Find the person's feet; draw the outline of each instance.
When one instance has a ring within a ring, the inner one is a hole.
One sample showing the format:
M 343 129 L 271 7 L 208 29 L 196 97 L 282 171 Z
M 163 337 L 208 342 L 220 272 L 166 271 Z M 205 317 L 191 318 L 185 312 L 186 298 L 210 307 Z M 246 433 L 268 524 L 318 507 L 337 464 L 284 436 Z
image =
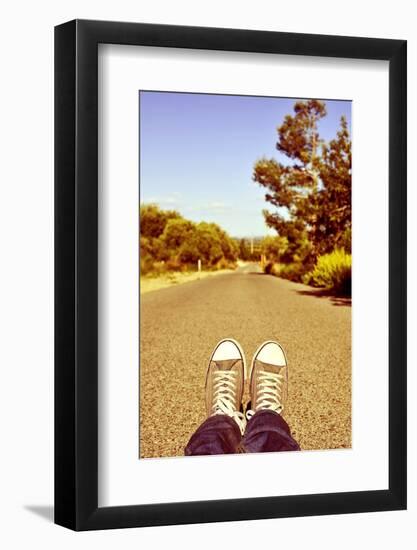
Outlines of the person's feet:
M 288 370 L 287 363 L 284 351 L 277 342 L 269 341 L 262 344 L 255 354 L 252 362 L 250 380 L 250 389 L 251 407 L 247 414 L 248 419 L 256 412 L 260 410 L 270 410 L 282 414 L 287 396 L 288 386 Z
M 205 391 L 206 395 L 206 408 L 208 416 L 219 414 L 227 415 L 235 420 L 243 435 L 246 425 L 246 420 L 244 416 L 240 411 L 244 388 L 245 368 L 245 361 L 243 353 L 238 343 L 230 339 L 226 339 L 219 342 L 215 348 L 211 357 L 207 370 Z

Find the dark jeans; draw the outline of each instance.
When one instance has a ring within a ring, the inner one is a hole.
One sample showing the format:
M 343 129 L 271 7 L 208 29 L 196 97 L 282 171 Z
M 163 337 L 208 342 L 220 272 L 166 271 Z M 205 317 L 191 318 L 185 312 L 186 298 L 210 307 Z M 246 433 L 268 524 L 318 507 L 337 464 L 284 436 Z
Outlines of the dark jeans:
M 278 413 L 268 410 L 260 410 L 253 415 L 247 425 L 243 438 L 237 424 L 231 417 L 224 415 L 216 415 L 208 417 L 192 436 L 185 449 L 185 455 L 209 455 L 243 453 L 251 453 L 301 450 L 298 444 L 292 437 L 289 426 Z

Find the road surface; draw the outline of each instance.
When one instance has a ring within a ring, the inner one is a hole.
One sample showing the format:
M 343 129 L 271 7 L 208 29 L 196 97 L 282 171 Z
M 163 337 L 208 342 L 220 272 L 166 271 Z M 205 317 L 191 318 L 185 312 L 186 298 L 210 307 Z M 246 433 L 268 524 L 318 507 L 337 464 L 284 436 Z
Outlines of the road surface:
M 286 351 L 289 365 L 289 397 L 284 415 L 302 449 L 306 450 L 317 449 L 346 448 L 351 446 L 351 308 L 348 301 L 329 297 L 309 287 L 260 273 L 256 264 L 250 264 L 234 272 L 148 293 L 141 297 L 140 433 L 140 457 L 181 456 L 191 434 L 205 418 L 204 397 L 204 383 L 207 363 L 213 348 L 220 339 L 231 337 L 241 342 L 249 365 L 254 352 L 263 341 L 272 339 L 279 341 Z

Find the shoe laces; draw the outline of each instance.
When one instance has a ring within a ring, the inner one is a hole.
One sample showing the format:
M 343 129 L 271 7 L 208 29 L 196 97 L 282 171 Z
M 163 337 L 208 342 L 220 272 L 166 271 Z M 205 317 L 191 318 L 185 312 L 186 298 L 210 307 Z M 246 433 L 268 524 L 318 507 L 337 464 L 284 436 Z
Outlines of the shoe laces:
M 257 385 L 257 391 L 256 400 L 254 408 L 256 410 L 251 409 L 246 412 L 246 416 L 248 420 L 254 415 L 257 410 L 266 409 L 274 411 L 280 414 L 283 410 L 282 397 L 282 389 L 284 381 L 284 377 L 283 374 L 264 371 L 260 371 L 258 376 Z
M 213 398 L 212 415 L 224 414 L 234 419 L 238 426 L 242 434 L 243 434 L 246 427 L 246 419 L 244 414 L 235 409 L 236 389 L 236 379 L 237 373 L 234 371 L 218 371 L 213 374 Z

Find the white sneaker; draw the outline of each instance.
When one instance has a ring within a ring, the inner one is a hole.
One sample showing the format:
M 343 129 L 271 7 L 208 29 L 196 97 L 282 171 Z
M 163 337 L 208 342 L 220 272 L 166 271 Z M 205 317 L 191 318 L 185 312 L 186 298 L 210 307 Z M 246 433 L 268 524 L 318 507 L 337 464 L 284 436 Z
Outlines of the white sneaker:
M 251 409 L 247 411 L 246 415 L 248 419 L 259 410 L 270 410 L 282 414 L 287 397 L 288 389 L 288 368 L 285 354 L 281 346 L 276 341 L 267 341 L 260 346 L 253 357 L 250 376 L 250 385 Z
M 231 339 L 224 339 L 217 344 L 210 359 L 207 371 L 205 388 L 207 416 L 222 414 L 227 415 L 235 420 L 243 435 L 246 425 L 246 419 L 244 415 L 241 411 L 241 406 L 243 394 L 246 366 L 243 352 L 239 344 L 235 341 Z

